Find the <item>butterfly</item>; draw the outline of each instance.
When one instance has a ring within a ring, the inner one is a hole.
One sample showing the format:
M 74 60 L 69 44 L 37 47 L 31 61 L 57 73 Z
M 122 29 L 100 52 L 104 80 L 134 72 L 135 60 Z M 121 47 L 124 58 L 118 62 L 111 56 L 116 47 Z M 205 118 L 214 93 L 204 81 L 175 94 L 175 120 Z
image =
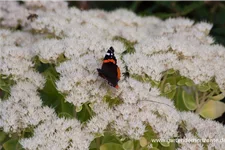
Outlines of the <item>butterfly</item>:
M 114 48 L 112 47 L 110 47 L 107 52 L 104 58 L 103 63 L 101 69 L 98 68 L 97 70 L 99 75 L 100 76 L 108 81 L 108 84 L 118 89 L 119 88 L 118 83 L 119 79 L 120 81 L 121 72 L 120 74 L 120 69 L 117 65 L 117 60 L 114 54 Z

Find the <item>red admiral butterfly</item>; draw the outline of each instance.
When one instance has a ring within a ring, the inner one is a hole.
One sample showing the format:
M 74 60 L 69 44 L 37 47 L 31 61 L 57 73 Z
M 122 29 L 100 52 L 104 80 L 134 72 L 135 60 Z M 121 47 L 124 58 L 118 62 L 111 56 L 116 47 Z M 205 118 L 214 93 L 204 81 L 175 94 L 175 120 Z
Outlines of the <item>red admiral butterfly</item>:
M 118 84 L 117 84 L 120 79 L 120 70 L 118 66 L 117 65 L 117 60 L 115 56 L 114 55 L 114 51 L 113 47 L 110 47 L 105 56 L 103 61 L 102 68 L 100 69 L 98 68 L 97 70 L 99 74 L 99 76 L 100 76 L 108 81 L 108 84 L 118 89 L 119 88 Z

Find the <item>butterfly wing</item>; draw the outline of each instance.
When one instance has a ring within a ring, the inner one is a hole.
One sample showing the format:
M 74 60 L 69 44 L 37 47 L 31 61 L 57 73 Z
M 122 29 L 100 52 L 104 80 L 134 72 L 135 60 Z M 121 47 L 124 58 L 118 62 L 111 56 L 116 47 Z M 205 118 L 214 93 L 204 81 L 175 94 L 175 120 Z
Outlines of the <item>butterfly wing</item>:
M 97 69 L 100 76 L 108 81 L 108 84 L 116 88 L 118 88 L 118 85 L 117 84 L 120 79 L 120 70 L 118 66 L 115 64 L 117 64 L 117 60 L 115 56 L 114 55 L 114 51 L 113 47 L 110 47 L 107 52 L 104 58 L 102 67 L 101 69 Z
M 111 86 L 116 87 L 118 82 L 118 78 L 116 77 L 118 77 L 117 70 L 117 65 L 116 65 L 112 63 L 103 63 L 102 67 L 101 69 L 97 69 L 99 74 L 102 78 L 106 79 Z

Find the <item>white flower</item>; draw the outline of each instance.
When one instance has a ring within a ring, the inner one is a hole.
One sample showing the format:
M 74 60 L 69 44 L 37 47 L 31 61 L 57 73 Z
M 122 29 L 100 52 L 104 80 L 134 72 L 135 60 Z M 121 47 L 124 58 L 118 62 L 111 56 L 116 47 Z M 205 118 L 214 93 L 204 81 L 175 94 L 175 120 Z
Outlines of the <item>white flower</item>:
M 200 22 L 202 23 L 198 23 L 193 26 L 196 27 L 199 31 L 203 32 L 207 35 L 208 35 L 213 26 L 214 25 L 204 22 Z
M 31 81 L 34 84 L 39 87 L 43 87 L 45 80 L 43 76 L 35 71 L 34 71 L 33 67 L 34 65 L 32 61 L 31 61 L 33 56 L 29 49 L 25 47 L 26 48 L 11 46 L 3 46 L 2 48 L 1 46 L 0 61 L 1 65 L 0 66 L 0 72 L 1 74 L 9 76 L 12 75 L 12 78 L 16 80 L 20 79 L 21 80 L 27 79 Z
M 58 118 L 54 117 L 50 120 L 46 121 L 37 127 L 34 131 L 34 136 L 30 138 L 26 139 L 22 139 L 20 142 L 24 148 L 31 150 L 36 149 L 44 149 L 49 150 L 53 149 L 58 150 L 66 149 L 87 150 L 89 149 L 89 146 L 92 140 L 93 140 L 93 136 L 92 136 L 81 129 L 81 124 L 76 120 L 69 120 L 62 118 Z
M 185 139 L 182 139 L 179 141 L 179 143 L 181 146 L 181 147 L 177 149 L 179 150 L 194 150 L 192 149 L 200 150 L 204 150 L 204 147 L 202 143 L 200 142 L 202 141 L 197 141 L 198 140 L 197 137 L 196 138 L 193 134 L 189 133 L 187 134 L 186 135 Z M 188 140 L 193 140 L 193 142 L 190 141 L 190 143 Z M 185 140 L 186 138 L 187 140 L 186 142 Z M 196 141 L 194 141 L 195 139 Z M 183 140 L 185 141 L 182 141 Z
M 218 150 L 223 148 L 225 144 L 223 143 L 225 142 L 213 142 L 213 140 L 220 140 L 224 139 L 225 130 L 223 125 L 219 123 L 215 122 L 211 120 L 204 120 L 200 118 L 197 114 L 194 114 L 190 112 L 185 112 L 183 113 L 182 114 L 182 118 L 185 122 L 186 126 L 186 128 L 188 131 L 187 135 L 190 135 L 189 131 L 194 130 L 192 129 L 196 130 L 197 137 L 201 139 L 210 139 L 211 141 L 212 142 L 208 143 L 208 147 L 213 149 L 218 149 Z M 188 137 L 189 136 L 185 137 L 188 138 Z
M 93 106 L 93 111 L 95 112 L 95 116 L 90 119 L 92 120 L 88 121 L 87 126 L 86 128 L 88 132 L 93 133 L 103 134 L 105 129 L 106 129 L 109 124 L 113 121 L 116 120 L 116 116 L 112 110 L 112 109 L 109 108 L 106 103 L 100 102 L 99 103 L 95 103 Z
M 25 9 L 25 7 L 16 2 L 12 2 L 2 1 L 0 3 L 0 17 L 2 20 L 0 24 L 4 26 L 13 27 L 17 27 L 20 23 L 23 27 L 27 22 L 26 17 L 29 15 L 27 9 Z
M 24 129 L 30 126 L 35 126 L 39 124 L 41 122 L 49 119 L 54 116 L 53 115 L 54 110 L 47 107 L 42 107 L 42 102 L 37 92 L 37 87 L 32 84 L 28 82 L 19 82 L 11 88 L 11 95 L 7 100 L 0 102 L 0 127 L 6 132 L 18 132 L 18 133 Z
M 55 62 L 59 55 L 64 53 L 65 46 L 63 41 L 54 39 L 43 39 L 45 40 L 40 40 L 33 45 L 32 44 L 32 48 L 31 48 L 35 55 L 38 55 L 40 58 L 41 59 L 47 60 L 51 62 L 51 61 Z

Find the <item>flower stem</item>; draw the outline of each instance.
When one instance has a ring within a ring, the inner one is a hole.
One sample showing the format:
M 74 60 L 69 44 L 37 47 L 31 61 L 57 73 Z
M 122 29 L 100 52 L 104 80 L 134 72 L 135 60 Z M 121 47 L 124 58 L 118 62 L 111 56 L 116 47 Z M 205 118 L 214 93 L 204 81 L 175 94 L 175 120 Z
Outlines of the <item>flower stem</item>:
M 92 113 L 87 104 L 86 102 L 84 105 L 88 112 L 91 117 L 92 115 Z

